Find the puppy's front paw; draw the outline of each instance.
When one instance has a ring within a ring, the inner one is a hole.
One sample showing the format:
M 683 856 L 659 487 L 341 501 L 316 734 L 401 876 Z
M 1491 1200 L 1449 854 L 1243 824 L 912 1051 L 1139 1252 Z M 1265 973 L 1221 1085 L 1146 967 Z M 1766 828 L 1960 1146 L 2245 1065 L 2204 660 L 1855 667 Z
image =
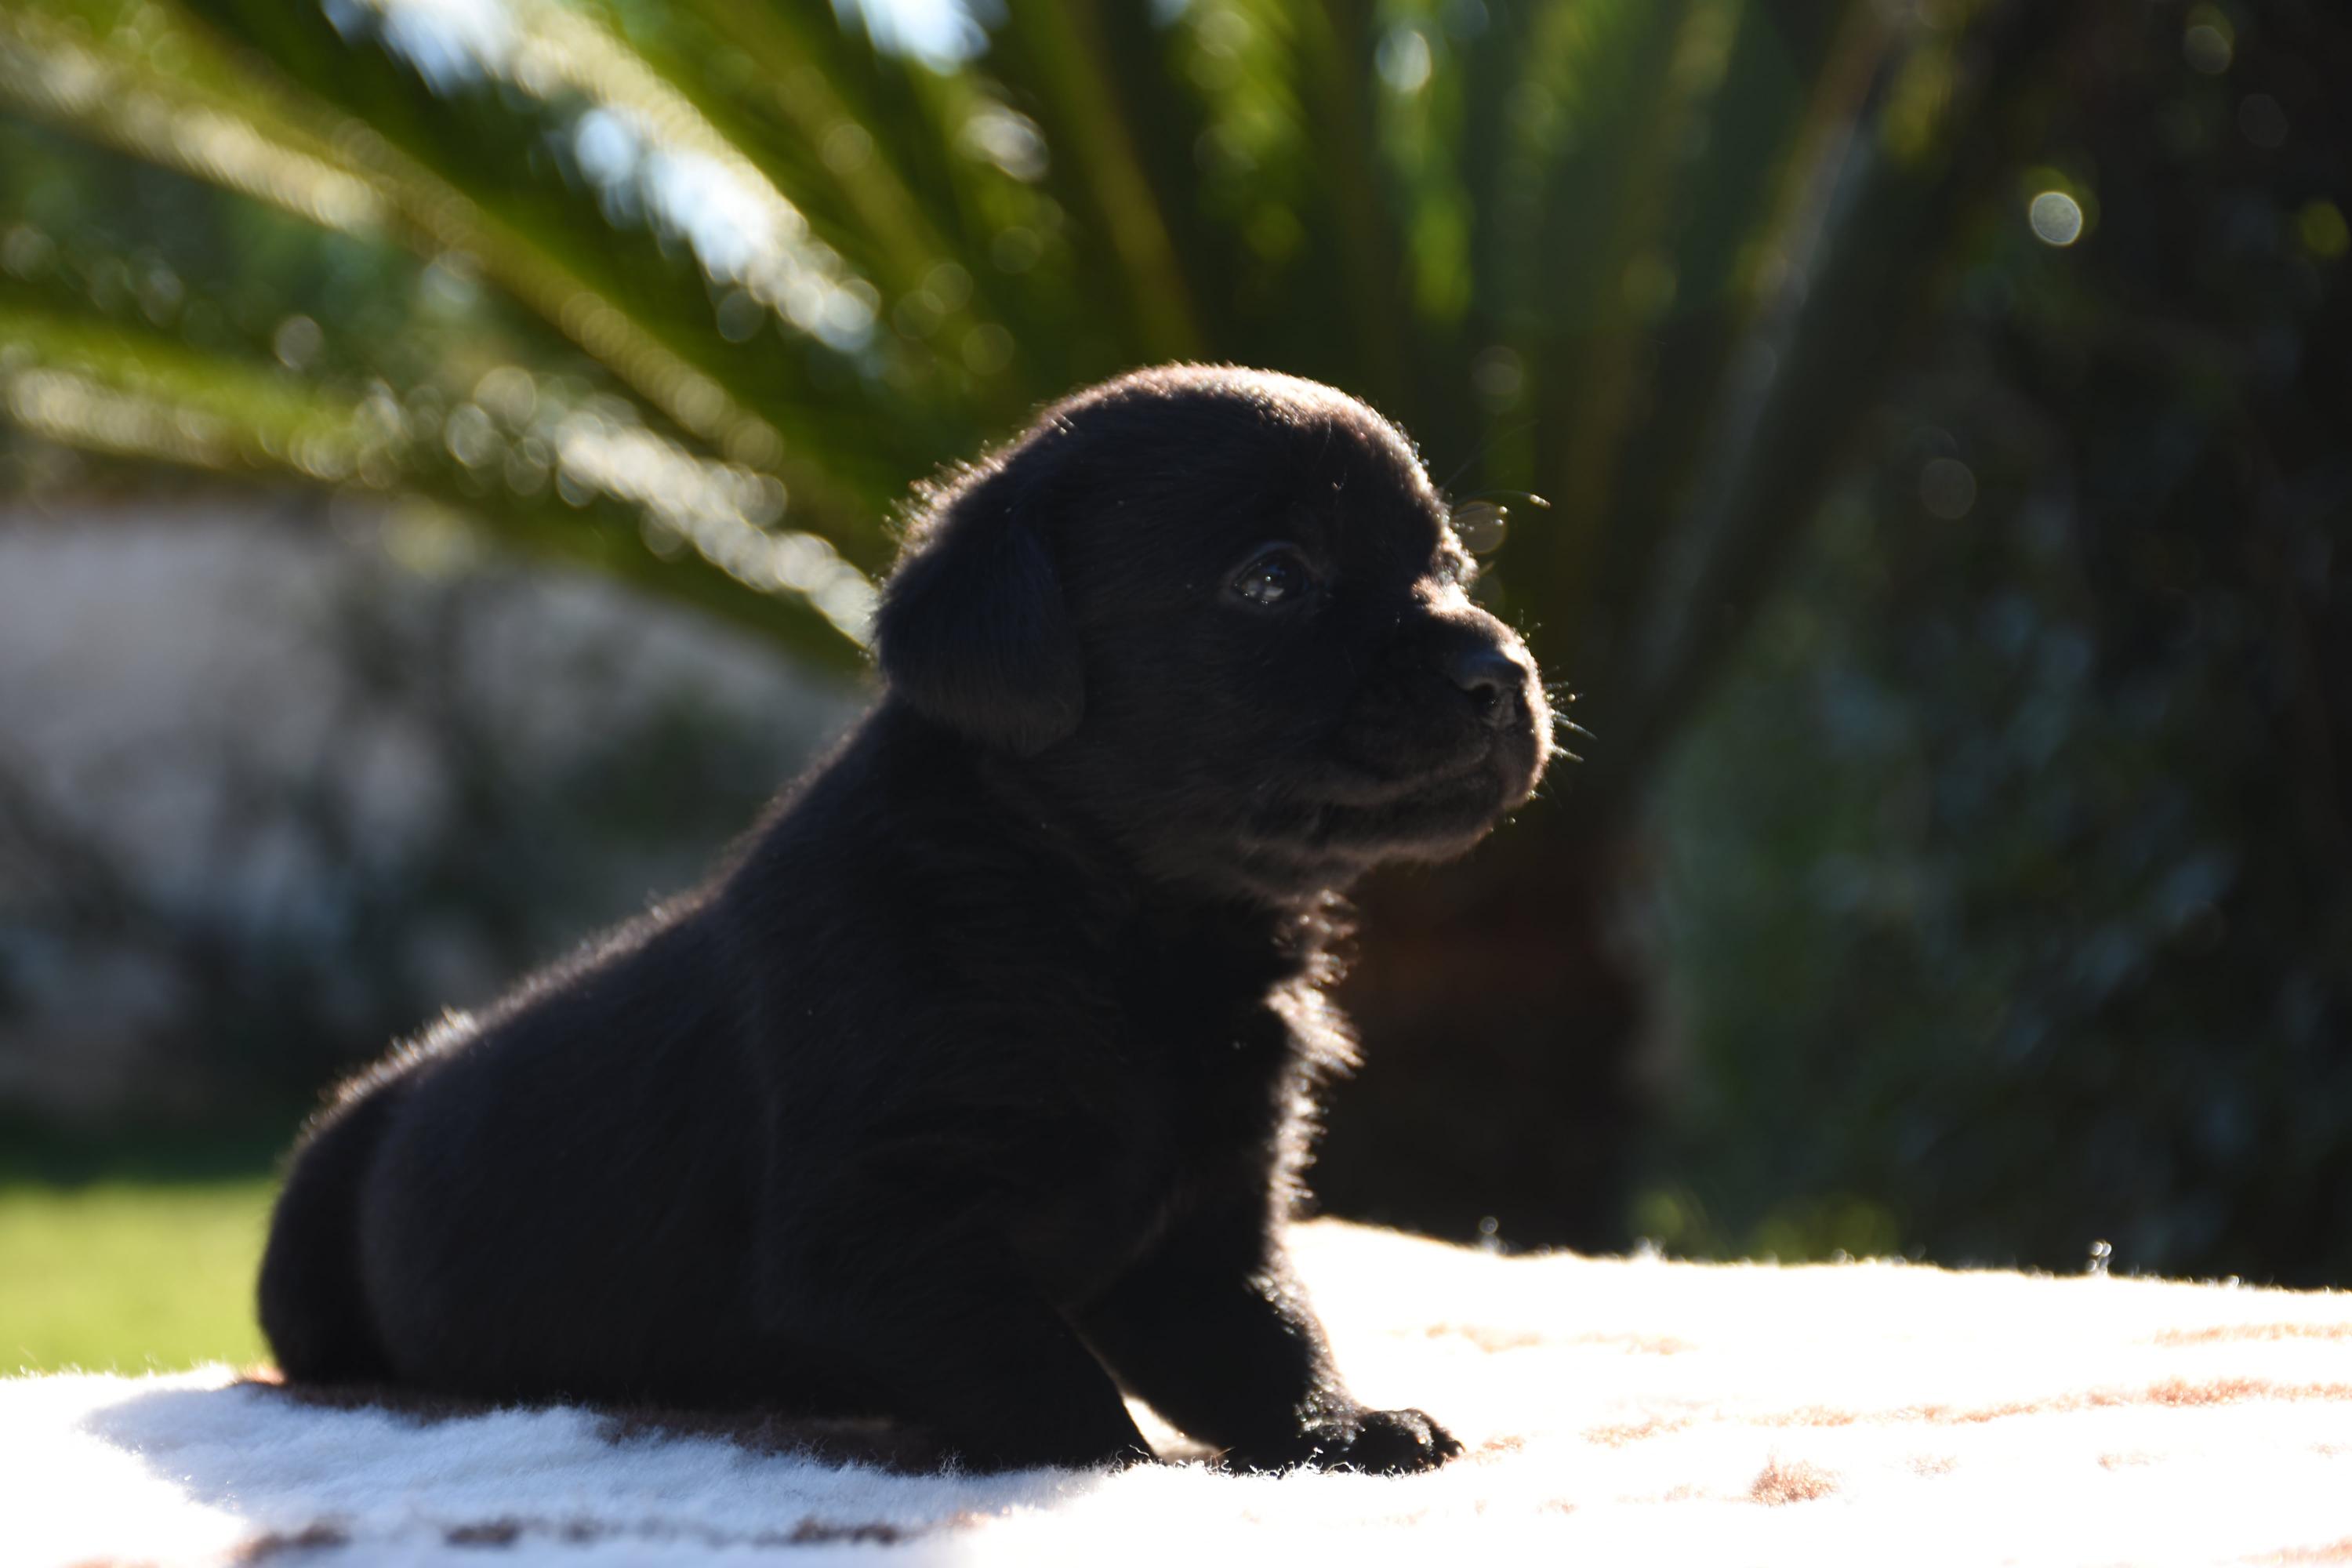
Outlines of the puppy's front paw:
M 1328 1468 L 1341 1465 L 1368 1472 L 1395 1474 L 1433 1469 L 1464 1452 L 1464 1446 L 1448 1431 L 1422 1410 L 1408 1408 L 1390 1411 L 1367 1411 L 1339 1424 L 1337 1452 L 1321 1447 L 1307 1461 L 1316 1468 Z
M 1358 1411 L 1311 1422 L 1277 1452 L 1237 1452 L 1227 1455 L 1227 1462 L 1238 1468 L 1281 1469 L 1298 1468 L 1323 1469 L 1347 1468 L 1370 1473 L 1401 1474 L 1433 1469 L 1465 1451 L 1462 1444 L 1426 1414 L 1414 1408 L 1391 1411 Z
M 1406 1473 L 1432 1469 L 1464 1453 L 1464 1445 L 1442 1426 L 1418 1408 L 1367 1412 L 1358 1418 L 1343 1461 L 1354 1468 L 1379 1473 Z

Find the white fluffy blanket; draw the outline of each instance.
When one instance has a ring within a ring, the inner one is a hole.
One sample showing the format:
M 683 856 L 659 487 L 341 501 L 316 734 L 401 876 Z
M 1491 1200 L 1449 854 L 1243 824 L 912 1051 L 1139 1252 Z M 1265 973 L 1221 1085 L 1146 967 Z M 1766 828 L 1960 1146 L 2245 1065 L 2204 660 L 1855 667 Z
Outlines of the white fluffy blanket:
M 559 1409 L 439 1417 L 306 1405 L 220 1367 L 165 1377 L 58 1376 L 0 1382 L 0 1560 L 14 1565 L 282 1561 L 289 1563 L 834 1562 L 1119 1564 L 1334 1561 L 1418 1563 L 2352 1563 L 2352 1297 L 2105 1278 L 2057 1279 L 1878 1264 L 1773 1268 L 1550 1256 L 1512 1259 L 1324 1222 L 1300 1228 L 1296 1245 L 1355 1390 L 1370 1402 L 1425 1405 L 1469 1444 L 1467 1457 L 1427 1477 L 1234 1476 L 1189 1462 L 1107 1475 L 908 1476 Z

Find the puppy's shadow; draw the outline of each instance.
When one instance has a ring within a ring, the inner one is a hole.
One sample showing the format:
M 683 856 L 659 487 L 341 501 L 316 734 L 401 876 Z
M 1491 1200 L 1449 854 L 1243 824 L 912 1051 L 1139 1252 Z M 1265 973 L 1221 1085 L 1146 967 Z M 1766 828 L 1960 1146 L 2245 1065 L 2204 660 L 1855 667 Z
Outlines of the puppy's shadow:
M 724 1413 L 656 1406 L 503 1405 L 496 1402 L 380 1384 L 290 1385 L 268 1377 L 254 1377 L 232 1386 L 257 1391 L 264 1399 L 303 1409 L 373 1413 L 401 1418 L 419 1427 L 528 1412 L 584 1415 L 594 1421 L 597 1436 L 613 1445 L 685 1438 L 717 1440 L 761 1457 L 793 1456 L 835 1467 L 861 1466 L 906 1476 L 936 1475 L 953 1467 L 950 1454 L 932 1435 L 880 1418 L 802 1416 L 755 1409 Z
M 238 1517 L 251 1531 L 238 1559 L 436 1532 L 446 1545 L 503 1544 L 528 1534 L 572 1542 L 689 1540 L 715 1546 L 904 1540 L 1012 1508 L 1047 1508 L 1082 1497 L 1103 1480 L 1099 1473 L 1041 1471 L 961 1475 L 929 1436 L 885 1422 L 640 1408 L 516 1407 L 381 1387 L 295 1388 L 250 1378 L 215 1388 L 163 1387 L 143 1390 L 88 1413 L 79 1425 L 200 1505 Z

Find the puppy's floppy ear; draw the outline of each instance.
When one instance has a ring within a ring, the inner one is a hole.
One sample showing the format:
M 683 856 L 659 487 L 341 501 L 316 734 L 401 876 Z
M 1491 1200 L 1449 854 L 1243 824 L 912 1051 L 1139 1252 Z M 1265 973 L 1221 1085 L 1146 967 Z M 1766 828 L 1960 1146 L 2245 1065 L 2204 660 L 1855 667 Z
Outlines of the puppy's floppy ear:
M 1002 468 L 948 495 L 919 531 L 883 589 L 875 629 L 878 667 L 892 689 L 929 718 L 982 742 L 1025 756 L 1034 754 L 1076 730 L 1083 711 L 1083 676 L 1077 639 L 1050 548 L 1033 514 L 1034 493 Z

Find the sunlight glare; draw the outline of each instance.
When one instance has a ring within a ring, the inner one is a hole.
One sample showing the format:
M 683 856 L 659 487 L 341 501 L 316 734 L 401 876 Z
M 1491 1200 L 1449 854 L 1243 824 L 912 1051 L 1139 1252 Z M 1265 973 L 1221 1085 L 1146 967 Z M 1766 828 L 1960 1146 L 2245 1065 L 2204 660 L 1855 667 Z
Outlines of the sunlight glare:
M 915 58 L 933 70 L 945 74 L 985 52 L 988 37 L 964 0 L 835 0 L 836 14 L 844 22 L 854 16 L 860 18 L 877 47 L 885 52 Z

